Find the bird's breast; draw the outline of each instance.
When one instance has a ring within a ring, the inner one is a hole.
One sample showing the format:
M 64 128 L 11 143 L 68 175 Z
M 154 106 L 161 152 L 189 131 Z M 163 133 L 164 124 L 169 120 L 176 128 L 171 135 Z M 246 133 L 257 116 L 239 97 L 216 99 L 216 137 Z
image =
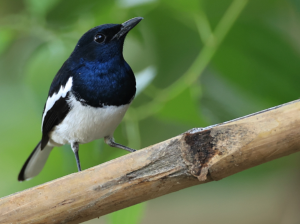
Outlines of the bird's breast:
M 130 104 L 119 106 L 111 106 L 101 107 L 95 108 L 87 105 L 85 106 L 74 97 L 72 94 L 68 101 L 71 107 L 71 110 L 62 122 L 62 123 L 56 126 L 50 135 L 50 143 L 55 146 L 74 142 L 83 143 L 87 143 L 92 141 L 98 139 L 108 136 L 112 136 L 115 130 L 121 121 L 125 114 Z
M 110 70 L 105 72 L 96 70 L 89 71 L 85 71 L 85 73 L 78 73 L 74 78 L 72 90 L 75 96 L 78 101 L 84 101 L 87 105 L 95 107 L 116 106 L 126 105 L 126 104 L 130 103 L 135 94 L 136 90 L 136 86 L 135 79 L 134 75 L 127 72 L 121 72 L 117 70 Z

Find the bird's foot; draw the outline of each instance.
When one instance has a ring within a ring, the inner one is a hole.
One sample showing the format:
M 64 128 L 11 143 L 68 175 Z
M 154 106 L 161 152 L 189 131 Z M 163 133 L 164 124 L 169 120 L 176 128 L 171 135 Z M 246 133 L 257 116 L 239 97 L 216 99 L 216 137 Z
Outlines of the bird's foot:
M 105 143 L 112 147 L 114 147 L 118 148 L 123 149 L 130 152 L 134 152 L 137 151 L 133 149 L 128 147 L 115 142 L 113 137 L 110 137 L 108 136 L 104 138 Z

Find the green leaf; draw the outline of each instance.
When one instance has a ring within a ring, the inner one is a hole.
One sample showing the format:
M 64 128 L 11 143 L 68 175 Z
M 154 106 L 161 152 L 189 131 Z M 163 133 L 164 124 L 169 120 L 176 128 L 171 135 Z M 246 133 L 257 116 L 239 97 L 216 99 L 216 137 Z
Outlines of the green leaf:
M 247 94 L 251 94 L 255 98 L 263 100 L 267 107 L 284 103 L 299 98 L 298 84 L 300 81 L 299 70 L 300 72 L 300 66 L 299 62 L 300 58 L 299 54 L 288 41 L 281 36 L 280 32 L 273 29 L 263 24 L 242 23 L 237 25 L 232 31 L 213 59 L 213 66 L 218 72 L 221 75 L 232 83 L 238 86 Z
M 201 116 L 200 109 L 199 111 L 200 91 L 200 85 L 196 85 L 192 88 L 188 88 L 184 91 L 178 96 L 177 97 L 166 102 L 163 108 L 158 114 L 157 116 L 161 119 L 169 121 L 182 123 L 184 124 L 188 124 L 194 127 L 197 127 L 202 125 L 206 123 Z M 192 89 L 195 88 L 194 90 Z
M 191 0 L 187 1 L 179 0 L 164 0 L 163 2 L 167 4 L 171 7 L 181 12 L 196 13 L 199 11 L 200 7 L 201 0 Z
M 71 46 L 70 48 L 61 41 L 56 39 L 55 41 L 47 43 L 39 47 L 36 51 L 30 58 L 27 65 L 26 72 L 25 80 L 31 87 L 35 92 L 37 97 L 41 104 L 44 104 L 46 100 L 48 91 L 51 83 L 56 74 L 64 62 L 68 57 L 71 51 Z
M 14 33 L 11 29 L 5 28 L 1 28 L 0 31 L 0 56 L 10 45 L 10 44 L 13 40 Z
M 158 1 L 156 0 L 118 0 L 117 3 L 122 7 L 127 8 L 134 7 L 146 4 L 152 3 Z
M 204 73 L 201 78 L 201 82 L 203 87 L 203 94 L 201 100 L 201 110 L 207 121 L 209 121 L 209 124 L 215 124 L 230 120 L 239 117 L 265 109 L 264 104 L 264 100 L 260 98 L 253 97 L 252 94 L 248 94 L 241 88 L 232 84 L 231 82 L 214 71 L 209 70 L 211 71 Z
M 136 224 L 140 223 L 141 220 L 145 209 L 145 203 L 139 203 L 141 204 L 134 205 L 130 207 L 117 211 L 108 215 L 108 220 L 110 224 Z
M 58 0 L 25 0 L 25 4 L 27 8 L 27 9 L 32 15 L 37 16 L 43 16 L 53 7 L 60 1 Z
M 150 84 L 155 77 L 156 75 L 156 71 L 154 67 L 150 66 L 149 66 L 135 75 L 136 77 L 136 89 L 137 87 L 136 96 L 137 96 Z

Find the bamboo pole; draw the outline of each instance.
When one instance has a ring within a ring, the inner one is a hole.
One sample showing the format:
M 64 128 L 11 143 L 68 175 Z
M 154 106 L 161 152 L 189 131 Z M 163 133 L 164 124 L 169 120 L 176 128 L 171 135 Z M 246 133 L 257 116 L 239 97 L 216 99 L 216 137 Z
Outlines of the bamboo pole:
M 6 197 L 0 199 L 0 223 L 78 223 L 113 212 L 120 209 L 195 185 L 221 179 L 254 166 L 300 151 L 300 99 L 280 106 L 269 109 L 224 123 L 203 128 L 196 128 L 173 138 L 89 169 L 60 178 L 55 180 Z

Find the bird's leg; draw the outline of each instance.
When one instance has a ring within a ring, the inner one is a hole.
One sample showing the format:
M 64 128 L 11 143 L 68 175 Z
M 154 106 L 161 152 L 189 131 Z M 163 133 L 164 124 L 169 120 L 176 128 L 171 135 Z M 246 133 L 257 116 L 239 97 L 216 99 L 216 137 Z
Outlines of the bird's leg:
M 81 167 L 78 153 L 79 149 L 79 144 L 77 142 L 73 142 L 71 145 L 71 147 L 75 155 L 77 165 L 78 171 L 78 172 L 81 171 Z
M 123 149 L 130 152 L 135 152 L 136 150 L 130 148 L 115 142 L 113 137 L 107 136 L 105 137 L 104 138 L 105 143 L 112 147 L 114 147 L 118 148 Z

